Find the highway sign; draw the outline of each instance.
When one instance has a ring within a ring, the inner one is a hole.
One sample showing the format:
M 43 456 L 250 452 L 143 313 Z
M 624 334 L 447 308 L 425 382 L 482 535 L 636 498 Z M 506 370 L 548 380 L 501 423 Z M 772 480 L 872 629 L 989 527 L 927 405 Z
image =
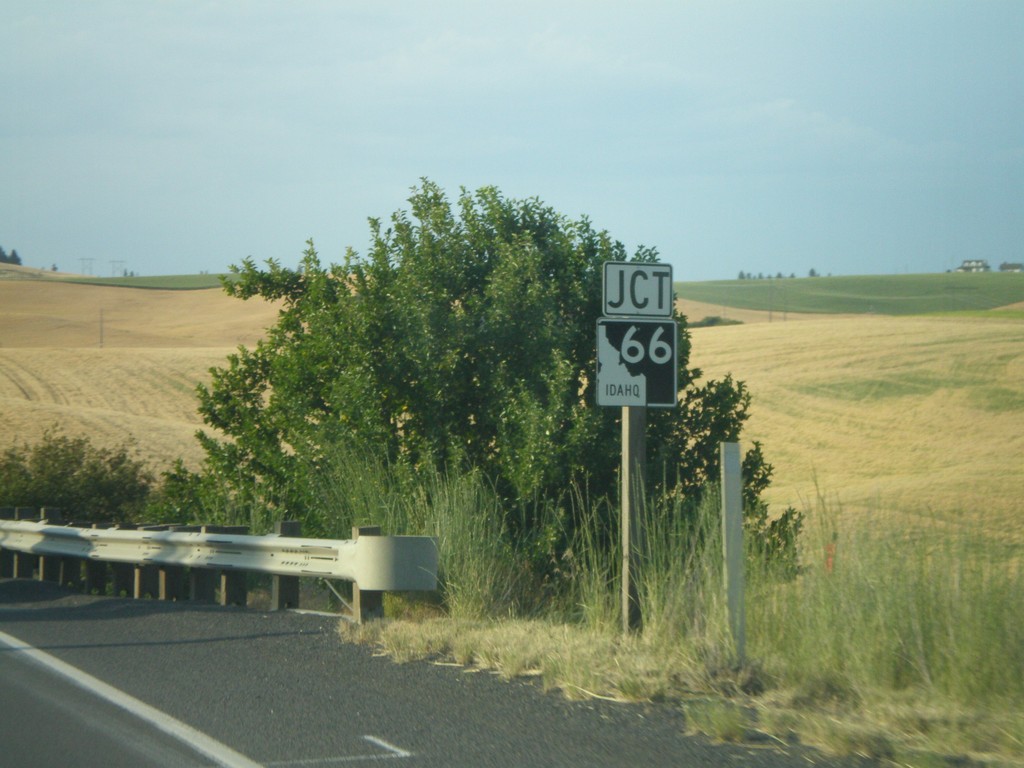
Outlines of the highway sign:
M 678 329 L 676 320 L 655 320 L 640 318 L 602 318 L 597 321 L 598 367 L 597 374 L 598 406 L 642 406 L 660 408 L 671 408 L 677 406 L 677 349 Z
M 604 263 L 603 284 L 603 315 L 628 316 L 672 317 L 673 307 L 672 267 L 668 264 L 622 262 L 609 261 Z

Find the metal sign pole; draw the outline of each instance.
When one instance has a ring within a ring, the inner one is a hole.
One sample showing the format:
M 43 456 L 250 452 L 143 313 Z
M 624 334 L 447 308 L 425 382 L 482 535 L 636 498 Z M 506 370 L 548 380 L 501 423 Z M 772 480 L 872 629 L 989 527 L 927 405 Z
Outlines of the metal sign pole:
M 621 596 L 623 631 L 627 633 L 641 629 L 642 615 L 637 584 L 639 555 L 643 552 L 644 537 L 642 511 L 645 498 L 644 494 L 646 457 L 646 407 L 628 406 L 622 408 L 622 451 L 620 503 L 622 560 L 621 569 Z

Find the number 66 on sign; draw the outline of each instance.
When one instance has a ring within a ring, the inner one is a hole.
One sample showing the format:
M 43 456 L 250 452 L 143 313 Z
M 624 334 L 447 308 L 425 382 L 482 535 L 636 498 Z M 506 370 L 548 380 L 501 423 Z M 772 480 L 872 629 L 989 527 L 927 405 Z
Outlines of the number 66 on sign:
M 600 318 L 597 323 L 597 338 L 598 342 L 597 401 L 599 406 L 642 406 L 660 408 L 671 408 L 677 406 L 677 347 L 678 329 L 676 320 L 651 320 L 636 318 Z

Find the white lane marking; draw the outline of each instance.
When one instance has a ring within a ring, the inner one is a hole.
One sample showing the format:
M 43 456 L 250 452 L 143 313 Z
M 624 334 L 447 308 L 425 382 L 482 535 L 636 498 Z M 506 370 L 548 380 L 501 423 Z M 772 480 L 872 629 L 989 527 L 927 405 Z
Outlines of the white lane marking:
M 76 685 L 108 701 L 185 744 L 224 768 L 263 768 L 263 766 L 190 726 L 55 657 L 40 650 L 0 630 L 0 644 L 18 652 Z
M 370 735 L 363 735 L 363 739 L 384 750 L 386 754 L 353 755 L 280 761 L 270 762 L 266 764 L 265 768 L 299 768 L 303 766 L 326 766 L 357 762 L 407 758 L 412 757 L 413 753 L 402 749 L 380 738 Z
M 402 749 L 379 738 L 371 735 L 364 735 L 363 739 L 378 746 L 397 757 L 405 758 L 412 756 L 412 753 Z

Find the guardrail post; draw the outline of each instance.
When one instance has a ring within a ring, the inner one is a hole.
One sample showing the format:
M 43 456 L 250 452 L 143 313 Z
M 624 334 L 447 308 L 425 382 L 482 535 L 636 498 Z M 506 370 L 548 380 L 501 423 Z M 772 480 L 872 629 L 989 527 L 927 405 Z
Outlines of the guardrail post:
M 39 581 L 61 582 L 61 574 L 64 557 L 52 555 L 40 555 L 38 561 L 38 577 Z M 63 522 L 60 508 L 45 507 L 40 510 L 40 522 L 59 525 Z
M 87 559 L 79 557 L 66 556 L 61 559 L 59 574 L 59 583 L 63 586 L 68 587 L 77 591 L 81 591 L 83 583 L 83 569 Z M 75 522 L 72 521 L 67 523 L 68 527 L 80 528 L 87 527 L 89 523 Z
M 108 581 L 108 565 L 106 561 L 90 559 L 86 559 L 84 569 L 85 573 L 84 584 L 84 591 L 89 594 L 105 595 Z M 91 523 L 89 527 L 93 529 L 109 528 L 110 524 L 100 523 Z
M 158 597 L 159 589 L 158 567 L 154 565 L 136 564 L 133 566 L 132 595 L 136 600 L 146 597 L 154 598 Z M 118 526 L 125 529 L 130 527 L 139 530 L 165 530 L 166 526 L 126 526 Z
M 300 582 L 298 576 L 287 576 L 273 575 L 272 580 L 272 589 L 270 610 L 276 611 L 299 607 Z M 301 521 L 288 520 L 275 522 L 275 533 L 282 537 L 299 537 L 301 533 Z
M 221 606 L 234 605 L 244 607 L 247 603 L 247 575 L 245 571 L 231 570 L 221 570 L 220 575 L 220 602 Z M 246 535 L 249 530 L 247 526 L 217 526 L 214 532 Z
M 136 565 L 132 573 L 132 595 L 136 600 L 146 597 L 157 597 L 160 593 L 160 574 L 157 569 L 157 565 Z
M 158 572 L 158 596 L 160 600 L 178 601 L 186 597 L 186 581 L 185 568 L 181 566 L 165 565 L 160 565 Z M 171 526 L 170 530 L 179 532 L 194 529 L 190 526 Z
M 247 603 L 247 576 L 245 571 L 237 571 L 223 570 L 220 574 L 220 605 L 225 606 L 232 605 L 244 607 Z
M 33 578 L 39 559 L 37 555 L 21 552 L 15 552 L 12 567 L 12 578 Z M 36 514 L 34 509 L 29 507 L 15 507 L 14 520 L 31 520 L 36 519 Z
M 113 593 L 115 597 L 120 597 L 123 593 L 128 597 L 135 597 L 135 567 L 132 563 L 111 562 L 110 566 L 112 574 L 113 588 Z M 129 524 L 120 524 L 115 527 L 121 530 L 134 530 L 136 526 Z
M 352 590 L 353 599 L 352 608 L 354 619 L 361 624 L 368 620 L 383 617 L 383 592 L 367 590 L 362 590 L 358 583 L 354 583 Z M 352 540 L 358 540 L 360 536 L 381 536 L 381 526 L 352 527 Z
M 14 552 L 0 547 L 0 578 L 13 578 L 14 556 Z M 14 519 L 14 507 L 0 507 L 0 519 Z
M 197 567 L 189 567 L 187 577 L 187 596 L 191 601 L 214 602 L 216 598 L 216 580 L 217 572 L 212 569 Z M 174 528 L 180 532 L 210 532 L 211 526 L 187 525 Z M 185 583 L 181 587 L 185 591 Z

